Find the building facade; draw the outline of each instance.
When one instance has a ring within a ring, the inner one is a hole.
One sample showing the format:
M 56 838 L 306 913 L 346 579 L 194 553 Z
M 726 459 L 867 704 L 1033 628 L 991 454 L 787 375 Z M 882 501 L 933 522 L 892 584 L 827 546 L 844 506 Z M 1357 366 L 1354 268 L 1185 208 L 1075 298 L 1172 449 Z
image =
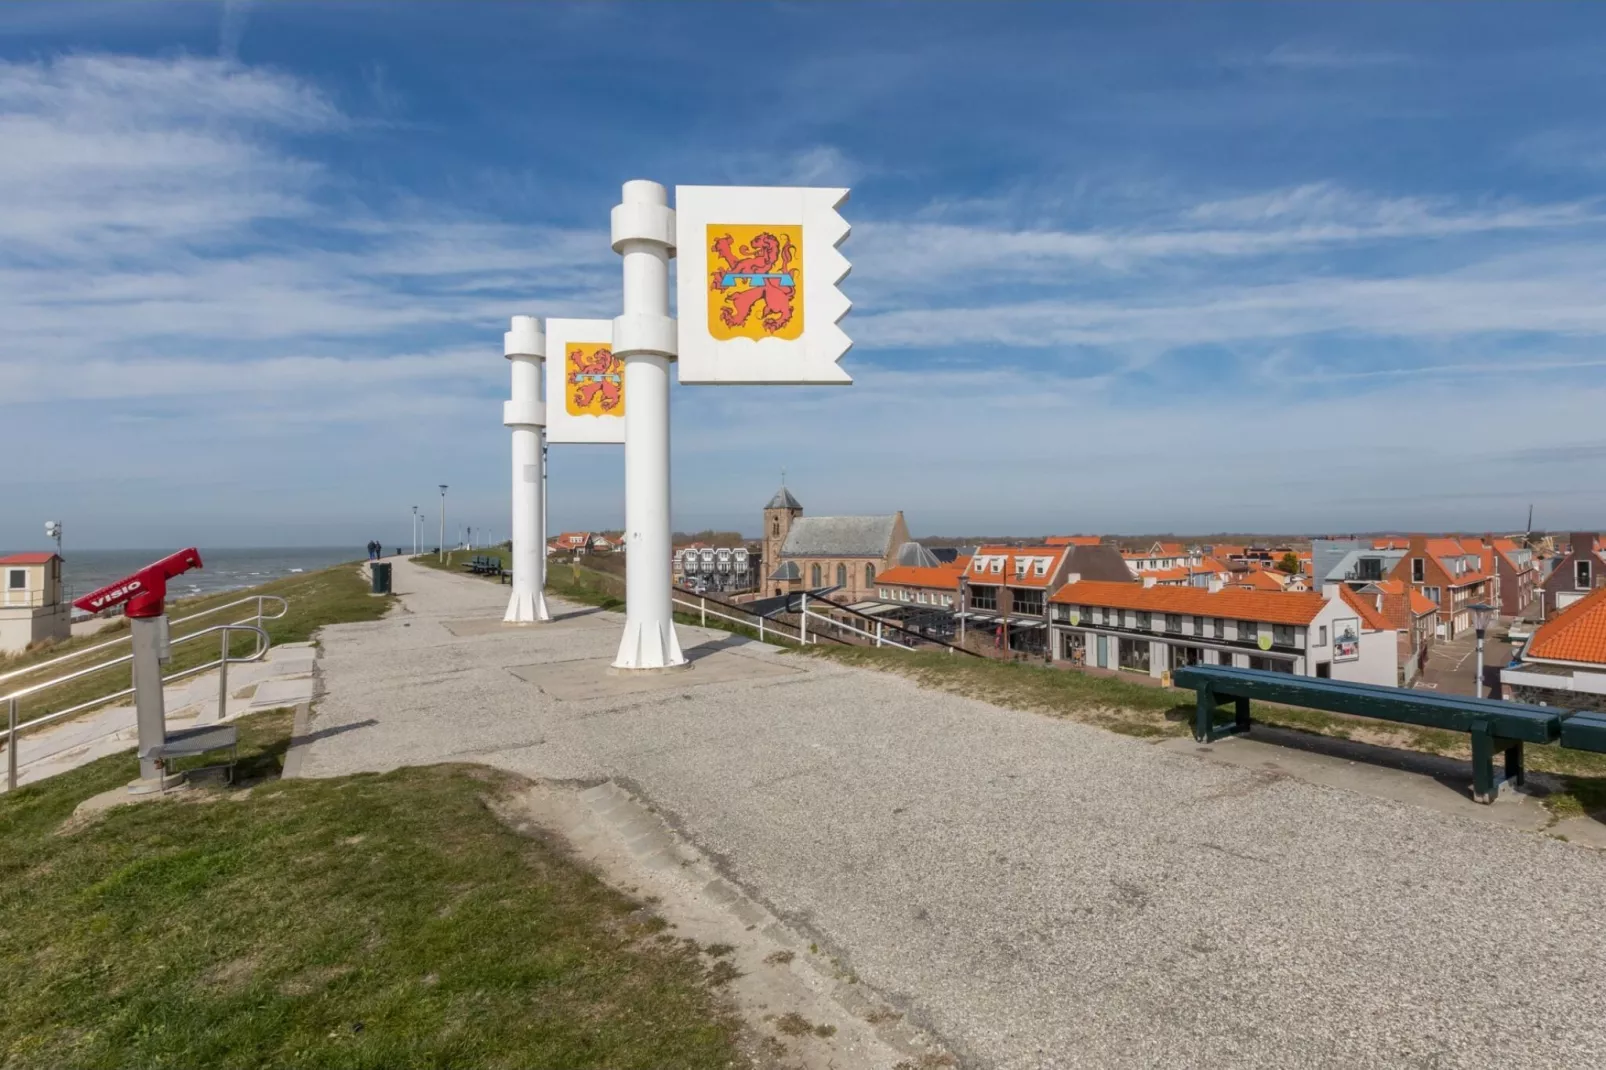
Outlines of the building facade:
M 784 486 L 764 509 L 763 564 L 763 594 L 773 597 L 801 592 L 817 592 L 846 605 L 874 596 L 879 575 L 895 565 L 898 549 L 910 541 L 903 514 L 821 517 L 805 517 L 802 505 Z
M 1517 663 L 1501 670 L 1501 687 L 1513 701 L 1530 702 L 1576 710 L 1606 711 L 1606 586 L 1595 586 L 1540 626 L 1519 653 Z
M 71 637 L 71 605 L 63 599 L 62 558 L 52 552 L 14 554 L 0 558 L 0 653 L 19 653 L 33 643 Z
M 1325 595 L 1250 591 L 1234 588 L 1218 590 L 1081 581 L 1065 585 L 1051 597 L 1053 659 L 1070 665 L 1125 670 L 1157 677 L 1190 664 L 1216 664 L 1394 686 L 1398 675 L 1395 631 L 1374 607 L 1342 585 L 1331 586 Z

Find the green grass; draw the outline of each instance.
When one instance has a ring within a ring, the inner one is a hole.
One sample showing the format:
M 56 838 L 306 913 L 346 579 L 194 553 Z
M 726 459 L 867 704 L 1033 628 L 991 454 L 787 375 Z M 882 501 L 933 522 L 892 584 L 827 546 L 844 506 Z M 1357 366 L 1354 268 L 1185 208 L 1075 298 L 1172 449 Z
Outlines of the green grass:
M 323 625 L 376 619 L 384 614 L 394 600 L 393 596 L 371 596 L 370 585 L 354 563 L 280 579 L 252 588 L 169 602 L 168 617 L 174 620 L 260 593 L 277 595 L 289 601 L 286 617 L 263 623 L 272 644 L 308 641 Z M 131 686 L 131 669 L 125 664 L 19 700 L 19 718 L 24 720 L 69 707 Z M 173 628 L 173 658 L 164 668 L 165 675 L 218 659 L 221 640 L 216 636 L 180 645 L 178 639 L 216 624 L 238 622 L 250 616 L 255 607 L 245 606 Z M 101 643 L 127 633 L 127 619 L 123 619 L 93 636 L 76 638 L 0 661 L 0 671 L 9 671 Z M 107 651 L 0 683 L 0 694 L 11 692 L 50 678 L 128 653 L 125 643 Z M 244 657 L 254 647 L 254 637 L 248 634 L 231 635 L 231 654 Z
M 278 710 L 241 719 L 241 787 L 202 789 L 74 820 L 78 801 L 129 782 L 138 772 L 132 755 L 112 756 L 0 798 L 0 976 L 5 978 L 0 1031 L 0 1065 L 19 1068 L 240 1067 L 332 1068 L 723 1067 L 741 1064 L 734 1027 L 703 961 L 636 904 L 573 863 L 557 844 L 516 834 L 495 818 L 486 803 L 523 783 L 513 776 L 476 766 L 446 765 L 330 780 L 278 781 L 292 715 Z

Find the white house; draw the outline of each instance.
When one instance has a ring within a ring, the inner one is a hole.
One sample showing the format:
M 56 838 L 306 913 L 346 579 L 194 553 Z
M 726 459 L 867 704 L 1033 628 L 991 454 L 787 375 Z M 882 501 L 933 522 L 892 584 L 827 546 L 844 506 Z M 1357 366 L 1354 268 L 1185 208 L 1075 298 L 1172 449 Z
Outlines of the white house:
M 0 558 L 0 652 L 9 653 L 20 652 L 33 643 L 47 639 L 64 639 L 71 635 L 71 606 L 62 599 L 62 558 L 51 552 L 13 554 Z

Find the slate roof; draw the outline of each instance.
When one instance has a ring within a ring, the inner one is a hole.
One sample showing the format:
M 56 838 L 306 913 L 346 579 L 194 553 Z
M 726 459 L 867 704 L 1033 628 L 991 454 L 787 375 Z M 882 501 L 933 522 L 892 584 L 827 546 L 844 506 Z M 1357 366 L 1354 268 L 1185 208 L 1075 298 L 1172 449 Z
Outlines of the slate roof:
M 769 580 L 790 581 L 800 581 L 802 577 L 801 569 L 796 562 L 785 562 L 769 576 Z
M 764 509 L 791 509 L 802 510 L 802 506 L 786 487 L 782 486 L 770 500 Z
M 896 514 L 880 515 L 825 517 L 801 517 L 794 521 L 780 552 L 782 557 L 883 557 L 888 554 L 897 519 Z
M 1137 582 L 1120 553 L 1113 545 L 1096 543 L 1092 544 L 1072 544 L 1065 573 L 1080 575 L 1083 580 L 1128 583 Z
M 937 567 L 940 563 L 939 559 L 930 551 L 926 549 L 918 542 L 911 541 L 905 543 L 899 548 L 896 560 L 896 565 L 928 568 Z

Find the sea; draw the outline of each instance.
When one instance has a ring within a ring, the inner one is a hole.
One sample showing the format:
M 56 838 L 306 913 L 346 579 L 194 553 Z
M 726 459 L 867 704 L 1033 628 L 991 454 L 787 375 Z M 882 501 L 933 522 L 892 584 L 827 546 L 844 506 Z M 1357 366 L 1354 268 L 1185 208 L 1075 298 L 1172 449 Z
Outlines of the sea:
M 204 567 L 181 575 L 167 585 L 170 596 L 179 598 L 249 587 L 289 575 L 322 569 L 344 562 L 364 560 L 367 551 L 360 545 L 333 547 L 220 548 L 198 547 Z M 144 550 L 74 550 L 69 546 L 63 549 L 65 584 L 71 589 L 70 600 L 120 579 L 174 551 L 170 549 Z

